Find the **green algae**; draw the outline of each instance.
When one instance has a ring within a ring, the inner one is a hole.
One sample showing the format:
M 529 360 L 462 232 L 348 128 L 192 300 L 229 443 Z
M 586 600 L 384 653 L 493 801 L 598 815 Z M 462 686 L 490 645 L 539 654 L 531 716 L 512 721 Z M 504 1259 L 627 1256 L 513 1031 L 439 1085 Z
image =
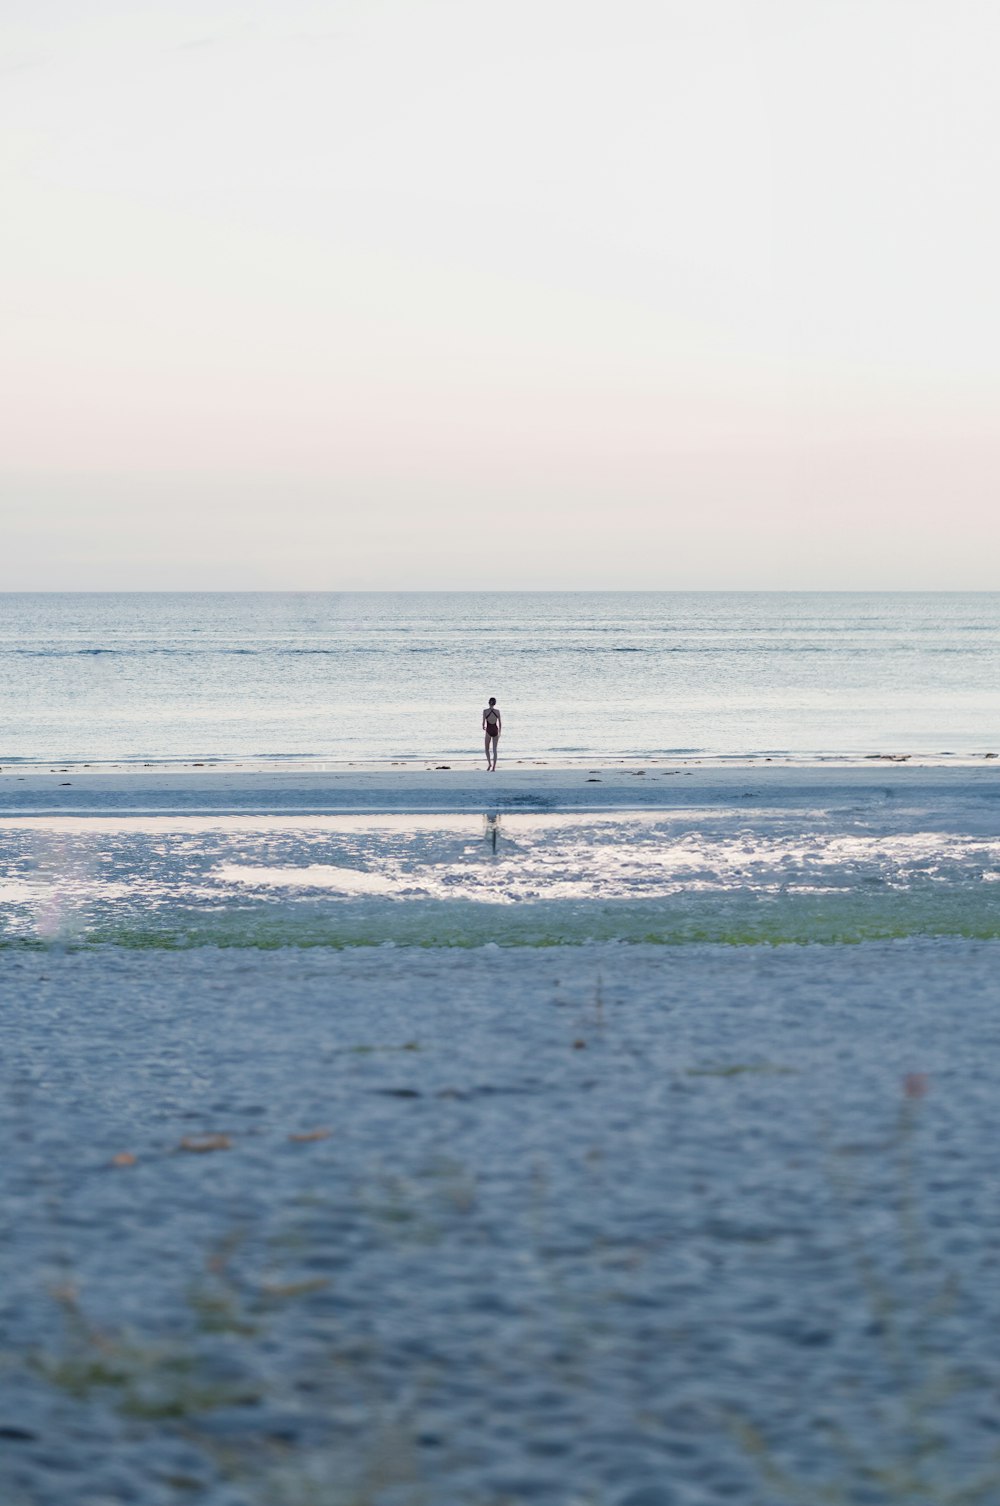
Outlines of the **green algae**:
M 674 896 L 653 901 L 575 902 L 545 899 L 516 905 L 453 901 L 378 902 L 283 906 L 265 903 L 226 912 L 172 909 L 159 924 L 150 915 L 99 919 L 84 934 L 59 946 L 72 951 L 110 945 L 130 950 L 183 951 L 199 947 L 244 948 L 263 951 L 285 948 L 399 947 L 472 949 L 488 944 L 539 949 L 611 941 L 662 946 L 717 945 L 740 947 L 795 945 L 848 945 L 925 937 L 989 940 L 1000 939 L 1000 903 L 982 885 L 860 894 L 853 892 Z M 6 938 L 0 947 L 37 951 L 43 944 L 32 938 Z

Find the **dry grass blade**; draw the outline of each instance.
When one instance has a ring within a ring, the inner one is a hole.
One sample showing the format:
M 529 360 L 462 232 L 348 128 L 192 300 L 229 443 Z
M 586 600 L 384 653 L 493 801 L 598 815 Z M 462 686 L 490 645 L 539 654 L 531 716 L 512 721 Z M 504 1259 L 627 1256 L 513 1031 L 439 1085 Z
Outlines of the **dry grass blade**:
M 222 1150 L 229 1150 L 232 1146 L 232 1140 L 225 1134 L 214 1134 L 205 1136 L 186 1136 L 180 1141 L 178 1149 L 190 1153 L 202 1154 Z

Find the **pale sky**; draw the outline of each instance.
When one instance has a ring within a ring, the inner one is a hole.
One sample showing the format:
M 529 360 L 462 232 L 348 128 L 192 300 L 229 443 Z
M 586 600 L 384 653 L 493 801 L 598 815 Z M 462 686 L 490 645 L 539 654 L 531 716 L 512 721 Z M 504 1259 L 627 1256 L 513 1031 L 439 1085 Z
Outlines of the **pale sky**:
M 509 588 L 992 588 L 998 585 L 1000 458 L 1000 7 L 992 0 L 264 0 L 5 0 L 0 38 L 0 526 L 0 589 Z

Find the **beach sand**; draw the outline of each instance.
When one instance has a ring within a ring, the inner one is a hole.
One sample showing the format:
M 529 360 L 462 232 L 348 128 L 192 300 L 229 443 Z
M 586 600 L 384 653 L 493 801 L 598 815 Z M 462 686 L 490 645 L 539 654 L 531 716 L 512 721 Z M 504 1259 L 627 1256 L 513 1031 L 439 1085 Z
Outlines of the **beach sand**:
M 1000 788 L 992 762 L 699 763 L 588 768 L 470 769 L 24 769 L 0 773 L 0 914 L 2 1198 L 6 1216 L 0 1246 L 0 1488 L 5 1506 L 178 1506 L 494 1506 L 538 1500 L 557 1506 L 771 1506 L 824 1485 L 843 1497 L 933 1505 L 995 1467 L 996 1219 L 992 1203 L 1000 992 Z M 809 944 L 745 944 L 763 939 L 791 926 Z M 699 941 L 710 920 L 727 944 Z M 871 1494 L 878 1469 L 896 1493 Z
M 735 803 L 752 797 L 780 804 L 808 802 L 823 804 L 869 797 L 889 789 L 931 806 L 1000 791 L 1000 762 L 990 756 L 917 758 L 891 753 L 852 759 L 672 759 L 594 763 L 501 762 L 495 774 L 487 773 L 482 762 L 317 765 L 290 761 L 244 764 L 87 765 L 59 764 L 8 765 L 0 769 L 0 814 L 136 811 L 294 813 L 464 811 L 530 808 L 557 810 L 648 809 L 704 801 Z
M 997 1382 L 994 1175 L 1000 943 L 923 941 L 854 947 L 450 949 L 0 953 L 8 1044 L 2 1061 L 3 1195 L 0 1483 L 9 1506 L 97 1502 L 285 1506 L 307 1502 L 747 1503 L 774 1506 L 772 1470 L 860 1493 L 866 1468 L 912 1469 L 924 1504 L 992 1463 Z M 933 1456 L 916 1454 L 927 1430 L 940 1441 Z M 841 1429 L 857 1455 L 844 1454 L 826 1429 Z

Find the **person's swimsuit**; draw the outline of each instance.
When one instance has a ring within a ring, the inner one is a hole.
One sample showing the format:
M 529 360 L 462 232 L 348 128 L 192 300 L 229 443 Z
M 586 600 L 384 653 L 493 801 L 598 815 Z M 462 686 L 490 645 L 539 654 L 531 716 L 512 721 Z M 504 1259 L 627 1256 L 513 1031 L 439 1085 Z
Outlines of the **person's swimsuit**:
M 486 713 L 486 732 L 488 737 L 499 737 L 499 717 L 493 712 Z

